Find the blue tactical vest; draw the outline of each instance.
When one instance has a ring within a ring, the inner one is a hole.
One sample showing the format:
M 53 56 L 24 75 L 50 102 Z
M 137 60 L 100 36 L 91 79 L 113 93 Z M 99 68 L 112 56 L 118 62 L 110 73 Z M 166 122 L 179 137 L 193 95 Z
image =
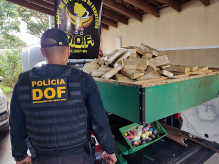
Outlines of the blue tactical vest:
M 82 94 L 81 71 L 68 67 L 64 72 L 57 76 L 47 77 L 43 77 L 35 73 L 34 69 L 21 74 L 18 81 L 18 88 L 17 93 L 20 104 L 25 116 L 25 118 L 27 133 L 33 145 L 37 148 L 50 149 L 63 148 L 67 148 L 72 147 L 83 144 L 87 141 L 88 137 L 88 114 L 86 106 Z

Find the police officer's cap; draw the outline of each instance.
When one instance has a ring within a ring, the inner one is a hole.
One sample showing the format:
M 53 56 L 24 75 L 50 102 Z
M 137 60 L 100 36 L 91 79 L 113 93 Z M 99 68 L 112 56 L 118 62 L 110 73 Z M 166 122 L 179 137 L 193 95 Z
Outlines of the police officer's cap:
M 68 46 L 69 44 L 67 35 L 62 30 L 58 29 L 51 28 L 53 29 L 50 29 L 44 32 L 41 38 L 41 48 L 45 48 L 57 46 Z M 49 44 L 43 44 L 45 39 L 49 39 L 48 38 L 54 39 L 57 43 Z

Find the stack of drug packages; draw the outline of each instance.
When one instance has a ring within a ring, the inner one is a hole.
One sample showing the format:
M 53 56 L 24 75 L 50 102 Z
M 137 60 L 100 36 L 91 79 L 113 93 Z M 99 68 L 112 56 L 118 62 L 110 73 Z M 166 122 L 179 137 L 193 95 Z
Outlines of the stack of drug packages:
M 159 51 L 146 45 L 142 44 L 141 43 L 140 47 L 128 47 L 115 50 L 108 54 L 104 54 L 102 58 L 98 59 L 86 64 L 83 68 L 83 71 L 89 73 L 91 76 L 104 79 L 112 79 L 123 82 L 132 82 L 149 80 L 156 79 L 162 79 L 165 77 L 172 77 L 176 75 L 188 74 L 202 68 L 186 66 L 182 66 L 170 65 L 167 55 L 159 55 Z M 205 69 L 206 71 L 206 67 L 202 67 Z

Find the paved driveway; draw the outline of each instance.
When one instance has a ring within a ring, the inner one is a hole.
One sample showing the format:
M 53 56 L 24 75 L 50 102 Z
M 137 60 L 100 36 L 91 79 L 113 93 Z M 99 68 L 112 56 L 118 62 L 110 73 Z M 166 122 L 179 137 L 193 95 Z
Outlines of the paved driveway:
M 11 149 L 10 140 L 9 133 L 7 132 L 3 132 L 5 133 L 0 133 L 0 164 L 15 164 L 15 162 L 12 156 L 11 155 Z

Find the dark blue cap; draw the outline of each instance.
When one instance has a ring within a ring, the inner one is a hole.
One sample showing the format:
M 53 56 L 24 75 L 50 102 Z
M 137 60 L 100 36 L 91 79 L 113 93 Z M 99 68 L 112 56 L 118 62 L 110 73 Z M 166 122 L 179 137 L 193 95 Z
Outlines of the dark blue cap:
M 61 29 L 57 29 L 51 28 L 53 29 L 50 29 L 44 32 L 41 38 L 41 48 L 45 48 L 57 46 L 67 46 L 69 45 L 68 38 L 64 31 L 60 30 Z M 48 44 L 43 44 L 43 42 L 46 38 L 47 39 L 49 38 L 53 39 L 58 43 Z

